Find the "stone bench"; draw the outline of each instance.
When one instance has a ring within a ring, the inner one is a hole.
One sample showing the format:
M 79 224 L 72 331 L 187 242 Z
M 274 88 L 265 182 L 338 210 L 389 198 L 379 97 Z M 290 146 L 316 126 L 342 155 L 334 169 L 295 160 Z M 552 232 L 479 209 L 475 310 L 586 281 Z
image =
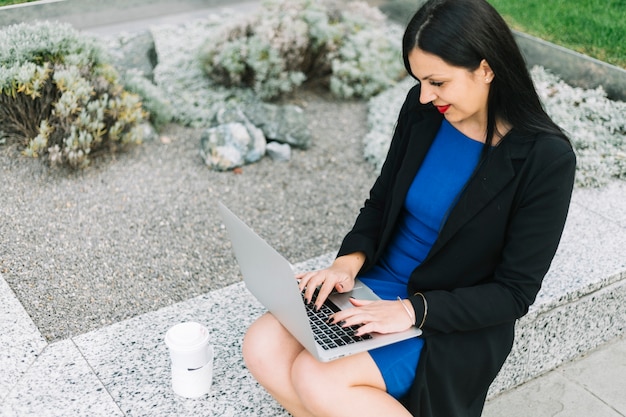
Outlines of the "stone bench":
M 616 181 L 603 189 L 575 189 L 570 211 L 560 246 L 537 299 L 527 315 L 520 320 L 516 328 L 516 342 L 511 354 L 491 389 L 492 395 L 523 383 L 581 355 L 608 341 L 623 335 L 626 322 L 626 311 L 623 307 L 626 296 L 626 183 Z

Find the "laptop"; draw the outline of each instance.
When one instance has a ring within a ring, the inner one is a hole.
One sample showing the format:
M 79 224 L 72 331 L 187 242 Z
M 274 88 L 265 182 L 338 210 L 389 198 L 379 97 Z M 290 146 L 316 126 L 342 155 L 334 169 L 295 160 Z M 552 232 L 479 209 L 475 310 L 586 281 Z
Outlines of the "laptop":
M 320 361 L 325 362 L 372 349 L 421 335 L 421 330 L 414 327 L 404 332 L 391 334 L 371 334 L 364 337 L 356 337 L 352 334 L 354 329 L 343 329 L 339 325 L 325 323 L 325 319 L 317 314 L 329 314 L 338 309 L 352 308 L 349 298 L 376 300 L 380 298 L 361 281 L 357 279 L 353 291 L 345 293 L 333 292 L 328 298 L 320 312 L 316 312 L 312 305 L 307 306 L 300 291 L 291 264 L 219 201 L 219 211 L 230 237 L 235 256 L 238 262 L 246 287 L 268 311 L 272 313 L 291 334 L 315 357 Z M 330 330 L 340 333 L 331 337 L 325 333 Z

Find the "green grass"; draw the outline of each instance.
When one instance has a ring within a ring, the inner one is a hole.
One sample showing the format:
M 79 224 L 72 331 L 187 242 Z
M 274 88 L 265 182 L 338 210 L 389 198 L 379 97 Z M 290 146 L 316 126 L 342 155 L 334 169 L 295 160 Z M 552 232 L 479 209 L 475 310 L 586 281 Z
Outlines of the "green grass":
M 33 1 L 36 1 L 34 0 L 0 0 L 0 7 L 9 5 L 25 3 Z
M 503 15 L 512 28 L 529 34 L 623 68 L 626 68 L 626 0 L 489 0 L 492 5 Z

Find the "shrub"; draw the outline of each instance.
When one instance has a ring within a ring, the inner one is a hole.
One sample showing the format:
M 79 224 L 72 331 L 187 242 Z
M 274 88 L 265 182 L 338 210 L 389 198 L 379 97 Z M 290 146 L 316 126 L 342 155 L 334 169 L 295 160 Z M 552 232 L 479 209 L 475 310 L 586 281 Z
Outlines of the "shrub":
M 398 26 L 390 24 L 379 10 L 375 8 L 371 8 L 364 3 L 353 2 L 346 5 L 347 9 L 342 14 L 342 18 L 348 28 L 346 37 L 331 60 L 332 70 L 332 75 L 330 79 L 330 90 L 336 96 L 342 98 L 369 98 L 392 86 L 406 75 L 401 55 L 401 46 L 402 32 Z
M 23 146 L 25 155 L 46 158 L 53 164 L 65 164 L 75 168 L 88 165 L 90 155 L 99 150 L 107 148 L 112 150 L 122 145 L 141 142 L 142 132 L 140 125 L 147 116 L 137 95 L 129 93 L 119 84 L 118 75 L 114 68 L 106 63 L 106 56 L 95 40 L 80 34 L 69 25 L 45 22 L 40 22 L 33 24 L 18 24 L 0 30 L 0 38 L 4 39 L 0 47 L 0 135 Z
M 259 13 L 247 20 L 235 22 L 225 27 L 222 35 L 208 40 L 200 56 L 206 73 L 213 81 L 228 87 L 249 87 L 262 99 L 272 100 L 292 91 L 306 81 L 316 81 L 328 86 L 335 95 L 341 98 L 367 98 L 391 86 L 404 75 L 400 51 L 401 32 L 399 28 L 388 23 L 382 13 L 364 3 L 354 2 L 344 5 L 340 2 L 305 0 L 265 0 Z
M 125 89 L 140 96 L 142 100 L 142 107 L 149 113 L 150 119 L 157 130 L 173 120 L 174 114 L 171 101 L 166 96 L 163 90 L 154 84 L 148 79 L 144 75 L 141 71 L 135 70 L 127 70 L 124 74 L 122 78 Z
M 157 88 L 161 89 L 170 102 L 174 121 L 183 125 L 201 128 L 210 125 L 218 109 L 223 107 L 227 101 L 249 96 L 253 93 L 248 89 L 244 90 L 224 87 L 210 81 L 204 72 L 198 56 L 200 47 L 208 39 L 218 38 L 218 32 L 223 26 L 225 21 L 230 21 L 236 18 L 233 14 L 221 13 L 210 15 L 208 19 L 200 19 L 191 21 L 179 26 L 171 25 L 154 26 L 151 30 L 158 58 L 158 63 L 154 70 L 154 80 Z

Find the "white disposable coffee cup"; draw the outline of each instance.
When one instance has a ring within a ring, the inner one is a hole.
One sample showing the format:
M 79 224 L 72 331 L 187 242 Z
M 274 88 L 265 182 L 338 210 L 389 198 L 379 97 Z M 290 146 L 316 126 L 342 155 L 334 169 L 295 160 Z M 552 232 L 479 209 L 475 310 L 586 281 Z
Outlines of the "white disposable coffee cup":
M 172 388 L 175 393 L 183 397 L 190 398 L 197 398 L 209 393 L 211 388 L 213 372 L 213 363 L 211 361 L 201 368 L 191 370 L 174 366 L 172 366 Z
M 186 322 L 175 325 L 166 332 L 165 342 L 169 349 L 170 353 L 172 373 L 172 387 L 175 393 L 184 397 L 193 398 L 201 396 L 208 393 L 212 382 L 213 366 L 213 349 L 209 342 L 209 333 L 205 326 L 195 322 Z

